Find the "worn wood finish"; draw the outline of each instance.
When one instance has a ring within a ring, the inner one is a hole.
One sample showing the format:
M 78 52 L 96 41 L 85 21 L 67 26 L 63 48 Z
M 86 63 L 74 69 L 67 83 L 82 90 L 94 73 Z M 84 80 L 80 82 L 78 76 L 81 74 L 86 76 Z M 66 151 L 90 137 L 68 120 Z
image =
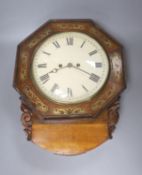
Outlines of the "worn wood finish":
M 14 78 L 14 88 L 20 93 L 22 104 L 22 122 L 24 126 L 24 130 L 26 131 L 28 140 L 31 140 L 35 143 L 55 153 L 62 154 L 67 154 L 67 155 L 83 153 L 90 149 L 94 148 L 104 142 L 106 139 L 111 138 L 112 133 L 118 120 L 119 97 L 121 93 L 125 88 L 124 67 L 122 53 L 122 48 L 119 43 L 112 38 L 91 20 L 51 20 L 42 26 L 27 38 L 19 44 L 17 51 L 17 55 Z M 67 32 L 72 31 L 85 33 L 98 41 L 107 53 L 110 66 L 109 76 L 104 86 L 91 100 L 75 104 L 62 104 L 51 101 L 42 95 L 35 86 L 31 77 L 31 66 L 33 59 L 34 52 L 43 41 L 56 33 Z
M 41 147 L 57 154 L 68 155 L 74 155 L 83 153 L 87 151 L 95 148 L 101 144 L 109 138 L 108 130 L 108 126 L 107 123 L 99 122 L 92 122 L 88 123 L 86 122 L 84 123 L 79 123 L 81 124 L 76 123 L 72 123 L 62 124 L 58 123 L 54 124 L 33 124 L 32 129 L 32 140 L 33 142 Z
M 110 131 L 111 131 L 108 124 L 109 118 L 109 114 L 107 110 L 106 110 L 101 113 L 101 115 L 95 120 L 84 120 L 86 121 L 81 120 L 76 122 L 77 121 L 67 122 L 48 122 L 43 124 L 42 122 L 38 122 L 36 116 L 33 117 L 32 123 L 32 127 L 29 126 L 29 119 L 28 121 L 26 117 L 23 123 L 27 123 L 28 124 L 24 125 L 28 141 L 31 136 L 33 142 L 43 148 L 53 152 L 57 154 L 68 155 L 74 155 L 83 153 L 87 151 L 95 148 L 101 144 L 109 138 L 110 138 Z M 27 115 L 27 109 L 26 111 L 24 116 Z M 31 131 L 32 129 L 32 133 L 27 131 Z M 22 114 L 22 118 L 23 120 L 23 116 Z

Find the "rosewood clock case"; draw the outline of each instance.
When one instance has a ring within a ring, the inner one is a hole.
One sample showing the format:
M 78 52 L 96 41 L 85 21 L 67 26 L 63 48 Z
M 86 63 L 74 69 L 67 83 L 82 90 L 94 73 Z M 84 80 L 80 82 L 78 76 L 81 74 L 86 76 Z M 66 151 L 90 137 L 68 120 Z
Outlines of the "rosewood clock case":
M 121 92 L 125 89 L 124 66 L 124 62 L 122 54 L 122 46 L 96 24 L 91 20 L 50 20 L 34 32 L 18 45 L 14 79 L 14 87 L 20 94 L 22 114 L 22 122 L 24 126 L 24 130 L 26 131 L 28 140 L 30 140 L 41 147 L 58 154 L 71 155 L 80 154 L 96 147 L 108 139 L 112 137 L 112 133 L 118 120 L 119 101 Z M 88 101 L 72 104 L 61 104 L 50 100 L 42 95 L 34 85 L 31 75 L 31 67 L 34 53 L 37 48 L 44 40 L 53 35 L 62 32 L 79 32 L 87 34 L 96 40 L 103 47 L 107 54 L 110 66 L 109 75 L 102 89 Z

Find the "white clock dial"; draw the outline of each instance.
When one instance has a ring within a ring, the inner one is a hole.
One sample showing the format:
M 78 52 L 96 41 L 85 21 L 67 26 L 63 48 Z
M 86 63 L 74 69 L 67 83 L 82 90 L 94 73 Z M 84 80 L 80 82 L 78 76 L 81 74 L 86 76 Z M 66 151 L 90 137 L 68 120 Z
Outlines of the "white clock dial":
M 32 69 L 32 77 L 37 87 L 43 95 L 44 94 L 47 98 L 60 103 L 75 103 L 82 102 L 88 100 L 93 96 L 101 89 L 105 82 L 107 78 L 109 70 L 109 64 L 107 56 L 104 50 L 101 46 L 96 40 L 89 36 L 83 33 L 75 32 L 65 32 L 53 35 L 44 41 L 38 48 L 35 53 L 33 58 Z

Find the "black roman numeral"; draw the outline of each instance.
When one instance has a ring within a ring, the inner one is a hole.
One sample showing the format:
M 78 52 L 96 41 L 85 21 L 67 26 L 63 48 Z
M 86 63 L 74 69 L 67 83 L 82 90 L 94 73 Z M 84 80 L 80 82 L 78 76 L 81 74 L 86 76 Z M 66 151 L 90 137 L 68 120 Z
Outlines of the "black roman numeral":
M 67 42 L 67 45 L 73 45 L 73 37 L 69 37 L 71 38 L 66 38 Z
M 92 50 L 94 51 L 89 52 L 90 57 L 91 56 L 97 53 L 97 50 Z
M 96 62 L 95 64 L 96 68 L 101 68 L 102 67 L 102 63 L 100 62 Z
M 89 78 L 90 79 L 95 82 L 97 83 L 99 81 L 100 77 L 99 76 L 92 73 Z
M 88 90 L 83 84 L 82 87 L 87 93 L 88 91 Z
M 72 89 L 71 88 L 67 88 L 67 91 L 68 97 L 72 97 L 73 96 L 72 91 Z
M 86 41 L 83 41 L 83 42 L 80 47 L 81 49 L 83 47 Z
M 49 80 L 49 76 L 48 73 L 46 74 L 41 76 L 40 79 L 43 83 L 44 84 Z
M 51 55 L 51 53 L 44 51 L 42 51 L 43 53 L 49 56 Z
M 38 68 L 46 68 L 47 66 L 47 64 L 45 63 L 41 64 L 38 64 Z
M 53 94 L 55 90 L 59 88 L 58 84 L 55 83 L 52 88 L 51 91 Z
M 56 41 L 54 43 L 53 41 L 53 45 L 57 48 L 60 48 L 60 46 L 58 42 Z

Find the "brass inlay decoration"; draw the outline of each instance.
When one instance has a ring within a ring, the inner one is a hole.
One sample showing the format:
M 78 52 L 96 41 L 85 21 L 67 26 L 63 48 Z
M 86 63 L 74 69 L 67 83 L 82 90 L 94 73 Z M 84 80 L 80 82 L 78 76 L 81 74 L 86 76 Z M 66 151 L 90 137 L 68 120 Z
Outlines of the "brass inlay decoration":
M 53 111 L 54 114 L 57 115 L 64 115 L 77 114 L 81 114 L 85 113 L 85 110 L 81 108 L 77 107 L 72 107 L 74 108 L 69 107 L 71 108 L 57 108 L 54 110 Z
M 85 28 L 86 27 L 82 24 L 78 24 L 66 23 L 56 23 L 58 24 L 53 24 L 58 28 L 64 30 L 74 29 L 75 30 L 84 30 Z
M 120 54 L 116 53 L 113 53 L 112 58 L 113 69 L 115 78 L 116 81 L 120 81 L 120 80 L 122 76 L 121 71 L 122 73 L 122 62 L 120 56 L 121 58 Z
M 102 33 L 98 28 L 91 27 L 93 28 L 90 28 L 90 32 L 96 36 L 96 37 L 101 39 L 101 40 L 104 44 L 106 47 L 111 48 L 112 47 L 114 43 L 112 43 L 112 41 L 106 36 L 104 35 L 106 34 Z
M 48 111 L 48 108 L 37 96 L 30 88 L 31 87 L 25 87 L 24 90 L 26 96 L 31 100 L 33 104 L 35 104 L 37 110 L 42 112 L 45 113 Z
M 94 112 L 100 110 L 98 109 L 102 109 L 100 108 L 105 105 L 107 102 L 108 104 L 108 100 L 112 98 L 116 89 L 115 86 L 116 85 L 111 85 L 111 86 L 107 92 L 105 92 L 105 93 L 102 97 L 102 94 L 98 100 L 96 100 L 98 101 L 91 105 L 93 106 L 91 108 Z
M 28 47 L 31 48 L 32 48 L 39 43 L 39 42 L 50 34 L 51 34 L 51 30 L 49 29 L 47 29 L 43 31 L 38 34 L 37 35 L 37 36 L 32 38 L 28 43 Z
M 21 64 L 20 69 L 21 67 L 20 72 L 20 79 L 23 81 L 27 79 L 27 75 L 28 65 L 27 66 L 28 61 L 29 53 L 25 51 L 21 52 L 20 58 L 21 62 Z

